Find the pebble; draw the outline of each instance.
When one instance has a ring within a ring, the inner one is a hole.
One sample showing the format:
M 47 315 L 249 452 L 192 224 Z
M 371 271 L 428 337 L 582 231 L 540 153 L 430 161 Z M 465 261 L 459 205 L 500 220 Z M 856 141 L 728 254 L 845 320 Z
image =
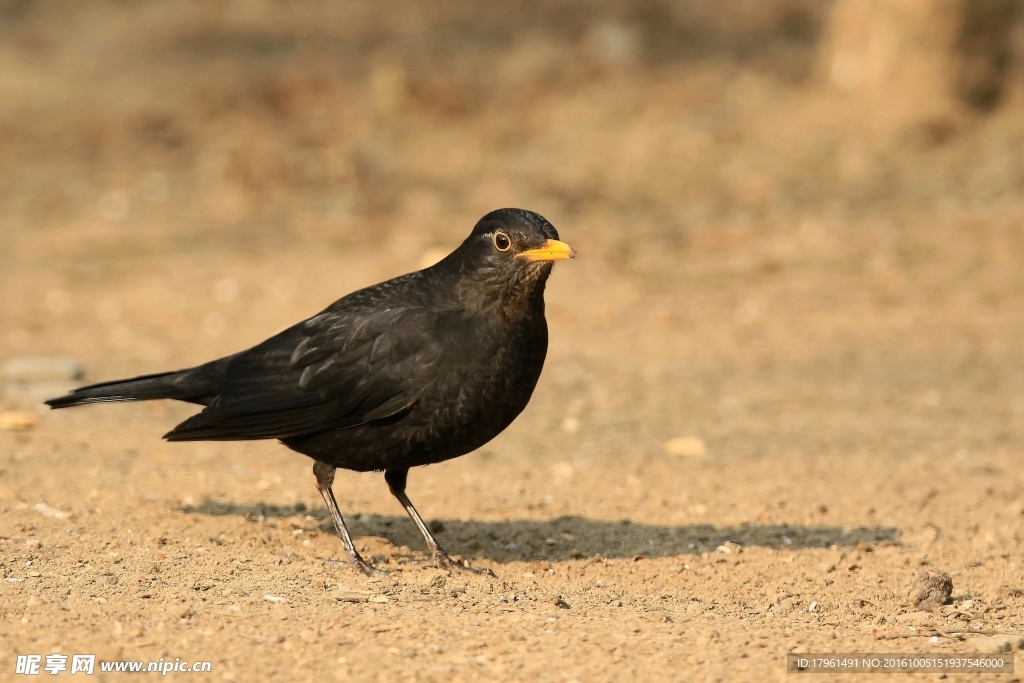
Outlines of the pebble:
M 368 602 L 372 594 L 370 591 L 350 590 L 338 590 L 333 596 L 336 601 L 342 602 L 359 603 Z
M 934 610 L 949 602 L 953 591 L 952 579 L 948 573 L 940 569 L 928 569 L 920 574 L 915 580 L 911 587 L 909 597 L 912 605 L 922 610 Z
M 83 365 L 76 359 L 69 357 L 24 356 L 10 359 L 0 366 L 0 376 L 12 381 L 21 382 L 34 382 L 56 380 L 79 380 L 83 378 L 85 373 Z
M 262 597 L 267 601 L 276 604 L 285 604 L 288 602 L 286 598 L 266 594 Z
M 993 636 L 973 638 L 969 642 L 975 652 L 986 653 L 1001 653 L 1024 649 L 1024 637 L 1013 635 L 995 635 Z
M 71 517 L 71 513 L 57 509 L 44 503 L 38 503 L 32 508 L 37 512 L 47 517 L 64 520 Z
M 306 642 L 311 644 L 316 642 L 317 638 L 317 634 L 314 630 L 310 629 L 304 629 L 299 633 L 299 637 Z
M 685 436 L 671 439 L 663 445 L 663 449 L 666 454 L 675 456 L 692 457 L 698 457 L 704 455 L 707 449 L 704 441 L 698 437 L 692 436 Z
M 25 411 L 5 411 L 0 413 L 0 429 L 12 431 L 21 431 L 30 429 L 38 425 L 41 421 L 41 417 L 37 414 Z

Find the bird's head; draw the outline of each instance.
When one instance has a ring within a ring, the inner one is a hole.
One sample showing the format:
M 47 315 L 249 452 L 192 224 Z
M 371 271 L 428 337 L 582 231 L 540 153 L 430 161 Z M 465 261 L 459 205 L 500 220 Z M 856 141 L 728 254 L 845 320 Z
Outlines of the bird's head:
M 445 260 L 458 265 L 466 294 L 473 292 L 504 307 L 515 306 L 519 302 L 541 294 L 554 262 L 575 257 L 575 251 L 565 243 L 558 240 L 558 233 L 551 223 L 537 213 L 521 209 L 507 208 L 490 212 L 478 221 L 471 234 L 462 245 Z

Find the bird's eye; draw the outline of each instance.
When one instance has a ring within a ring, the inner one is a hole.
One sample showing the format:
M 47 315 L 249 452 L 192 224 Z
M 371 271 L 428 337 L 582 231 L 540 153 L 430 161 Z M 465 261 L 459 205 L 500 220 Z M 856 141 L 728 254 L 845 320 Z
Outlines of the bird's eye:
M 503 252 L 508 250 L 511 246 L 511 242 L 508 236 L 502 232 L 497 232 L 494 236 L 494 245 L 498 250 Z

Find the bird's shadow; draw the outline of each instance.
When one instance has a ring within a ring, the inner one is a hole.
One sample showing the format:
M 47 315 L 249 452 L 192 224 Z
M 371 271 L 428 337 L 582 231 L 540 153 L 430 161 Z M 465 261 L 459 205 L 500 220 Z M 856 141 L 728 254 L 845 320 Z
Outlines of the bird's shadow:
M 609 558 L 660 557 L 703 553 L 728 543 L 777 549 L 823 548 L 832 546 L 851 547 L 863 544 L 900 543 L 897 528 L 884 526 L 852 527 L 746 523 L 731 527 L 717 527 L 707 524 L 668 526 L 629 521 L 607 521 L 575 516 L 563 516 L 547 520 L 474 521 L 452 520 L 433 520 L 430 525 L 441 544 L 452 554 L 470 558 L 486 558 L 500 563 L 543 559 L 552 561 L 598 556 Z M 202 503 L 181 508 L 186 513 L 217 516 L 242 516 L 252 519 L 314 516 L 322 531 L 333 533 L 333 527 L 326 510 L 307 511 L 303 506 L 241 505 L 205 499 Z M 424 541 L 408 517 L 359 514 L 345 518 L 354 537 L 373 536 L 384 538 L 394 545 L 422 550 Z

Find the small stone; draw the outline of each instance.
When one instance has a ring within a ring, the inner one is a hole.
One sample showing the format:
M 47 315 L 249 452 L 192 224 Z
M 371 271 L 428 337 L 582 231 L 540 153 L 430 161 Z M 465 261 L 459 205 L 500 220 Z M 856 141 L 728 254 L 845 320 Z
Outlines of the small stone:
M 928 569 L 917 577 L 911 587 L 909 596 L 911 604 L 919 609 L 931 611 L 939 608 L 943 605 L 949 603 L 953 589 L 953 584 L 950 575 L 944 571 L 937 569 Z
M 1013 635 L 993 635 L 995 636 L 973 638 L 969 642 L 975 651 L 982 653 L 1005 653 L 1024 648 L 1024 637 Z
M 263 596 L 264 600 L 265 600 L 274 604 L 285 604 L 288 602 L 286 598 L 282 597 L 266 594 Z
M 29 548 L 37 549 L 41 547 L 41 542 L 37 539 L 29 539 L 25 541 L 25 546 Z
M 68 357 L 49 357 L 25 356 L 10 359 L 0 366 L 0 376 L 11 381 L 22 382 L 34 382 L 52 380 L 81 380 L 85 374 L 83 365 L 76 359 Z
M 34 596 L 30 596 L 26 602 L 26 607 L 32 607 L 39 606 L 42 602 L 38 596 L 32 595 Z
M 44 503 L 38 503 L 32 508 L 37 512 L 47 517 L 63 520 L 71 517 L 71 513 L 57 509 Z
M 687 457 L 698 457 L 706 454 L 706 446 L 703 440 L 694 436 L 685 436 L 671 439 L 663 445 L 664 452 L 669 455 Z
M 112 574 L 106 574 L 99 577 L 98 581 L 103 584 L 112 586 L 118 584 L 119 580 L 117 576 Z
M 317 638 L 317 634 L 314 630 L 310 629 L 304 629 L 299 633 L 299 637 L 306 642 L 311 644 L 316 642 Z
M 369 596 L 369 602 L 374 603 L 381 604 L 385 604 L 390 600 L 386 596 L 378 594 Z
M 559 595 L 554 601 L 555 606 L 561 609 L 569 609 L 571 608 L 570 604 L 566 601 Z
M 38 425 L 41 421 L 40 416 L 34 413 L 23 411 L 5 411 L 0 413 L 0 429 L 14 431 L 21 431 L 30 429 Z
M 333 596 L 335 600 L 340 602 L 359 603 L 368 602 L 372 594 L 368 591 L 352 590 L 338 590 Z

